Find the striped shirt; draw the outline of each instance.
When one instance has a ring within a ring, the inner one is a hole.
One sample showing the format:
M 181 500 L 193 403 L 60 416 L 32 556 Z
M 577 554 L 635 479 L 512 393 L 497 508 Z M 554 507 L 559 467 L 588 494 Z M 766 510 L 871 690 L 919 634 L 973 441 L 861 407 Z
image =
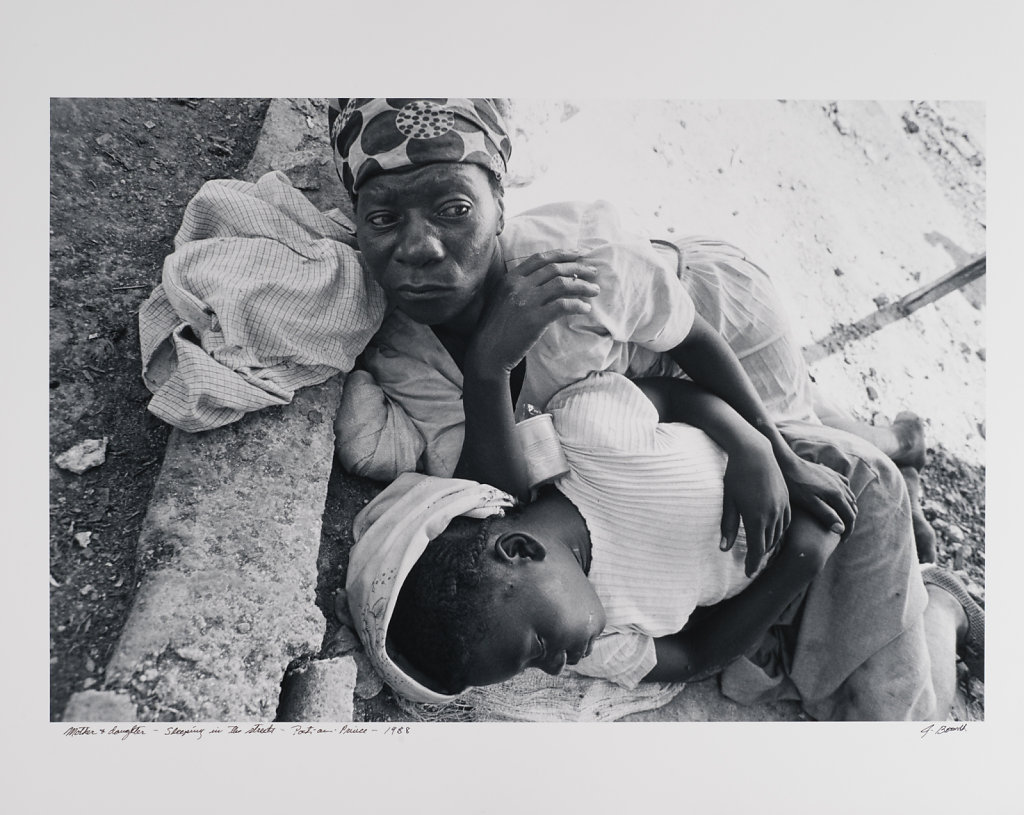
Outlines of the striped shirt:
M 620 374 L 598 373 L 559 392 L 548 406 L 572 471 L 557 484 L 560 490 L 578 508 L 589 529 L 592 546 L 592 563 L 589 577 L 605 609 L 608 622 L 591 655 L 574 667 L 580 673 L 607 678 L 632 688 L 656 665 L 653 638 L 680 632 L 695 607 L 711 605 L 738 593 L 751 582 L 744 574 L 745 540 L 742 530 L 734 548 L 725 554 L 719 550 L 726 454 L 701 431 L 688 425 L 660 423 L 656 409 L 637 387 Z

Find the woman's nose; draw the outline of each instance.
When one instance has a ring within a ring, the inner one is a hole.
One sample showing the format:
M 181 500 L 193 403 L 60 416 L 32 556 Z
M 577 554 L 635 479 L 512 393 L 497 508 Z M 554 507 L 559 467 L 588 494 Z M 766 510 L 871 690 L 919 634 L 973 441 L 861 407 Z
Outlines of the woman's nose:
M 413 216 L 408 218 L 402 228 L 395 254 L 397 260 L 412 266 L 420 266 L 443 259 L 444 254 L 443 245 L 433 229 L 425 219 Z

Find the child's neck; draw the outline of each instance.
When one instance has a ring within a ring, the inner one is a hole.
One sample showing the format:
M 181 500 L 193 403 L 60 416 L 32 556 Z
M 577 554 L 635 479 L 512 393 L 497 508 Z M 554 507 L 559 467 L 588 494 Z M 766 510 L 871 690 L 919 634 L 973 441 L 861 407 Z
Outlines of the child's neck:
M 589 574 L 592 556 L 592 550 L 590 533 L 585 520 L 575 505 L 555 487 L 549 486 L 542 489 L 533 505 L 542 516 L 549 529 L 557 532 L 556 540 L 570 549 L 585 574 Z

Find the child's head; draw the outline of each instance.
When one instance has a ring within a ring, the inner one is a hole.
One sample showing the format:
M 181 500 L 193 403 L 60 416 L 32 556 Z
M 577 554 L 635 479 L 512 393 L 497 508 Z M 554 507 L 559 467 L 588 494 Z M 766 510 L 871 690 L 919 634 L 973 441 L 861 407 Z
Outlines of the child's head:
M 605 612 L 578 561 L 559 535 L 558 524 L 528 507 L 512 509 L 507 515 L 478 520 L 458 518 L 428 546 L 408 574 L 399 595 L 389 629 L 393 649 L 431 685 L 446 693 L 456 694 L 471 686 L 493 684 L 510 678 L 533 666 L 554 675 L 586 656 L 605 623 Z
M 579 528 L 574 531 L 563 507 L 539 500 L 506 517 L 516 502 L 504 492 L 475 482 L 407 473 L 400 476 L 358 514 L 353 525 L 354 545 L 350 553 L 346 586 L 349 607 L 359 635 L 374 666 L 395 691 L 417 702 L 445 703 L 468 686 L 496 683 L 535 666 L 554 674 L 586 654 L 605 623 L 604 610 L 568 543 L 578 544 Z

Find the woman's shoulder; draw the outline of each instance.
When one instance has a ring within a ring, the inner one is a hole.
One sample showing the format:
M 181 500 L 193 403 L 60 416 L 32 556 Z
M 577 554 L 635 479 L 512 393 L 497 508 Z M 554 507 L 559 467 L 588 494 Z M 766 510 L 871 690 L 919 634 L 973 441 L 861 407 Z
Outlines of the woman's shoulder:
M 636 233 L 624 228 L 622 219 L 616 207 L 607 200 L 590 201 L 570 201 L 551 203 L 528 210 L 510 218 L 500 239 L 509 259 L 525 258 L 538 252 L 555 249 L 583 251 L 593 249 L 598 244 L 617 243 L 640 238 Z

